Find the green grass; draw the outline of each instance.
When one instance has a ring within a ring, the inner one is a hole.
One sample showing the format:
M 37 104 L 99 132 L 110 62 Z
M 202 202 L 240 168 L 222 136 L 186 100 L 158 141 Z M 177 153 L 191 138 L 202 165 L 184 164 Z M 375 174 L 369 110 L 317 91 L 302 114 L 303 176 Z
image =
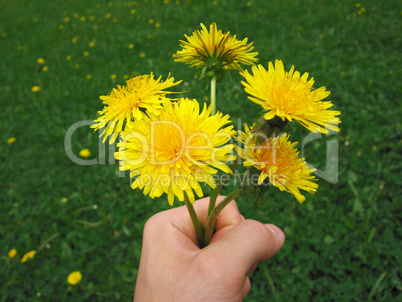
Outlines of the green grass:
M 195 73 L 184 64 L 173 62 L 171 57 L 179 48 L 178 40 L 198 29 L 200 23 L 217 22 L 218 27 L 254 42 L 261 64 L 281 58 L 287 69 L 293 64 L 300 72 L 309 72 L 316 80 L 315 87 L 326 86 L 332 93 L 329 98 L 342 113 L 341 133 L 306 144 L 305 156 L 309 162 L 325 170 L 326 140 L 339 140 L 339 182 L 335 185 L 320 179 L 318 192 L 301 205 L 289 194 L 270 189 L 267 201 L 254 211 L 252 195 L 238 199 L 239 208 L 245 217 L 276 224 L 284 230 L 287 242 L 277 256 L 262 264 L 251 277 L 253 287 L 246 301 L 321 301 L 400 301 L 402 297 L 401 252 L 402 227 L 401 160 L 401 68 L 402 30 L 400 1 L 362 1 L 359 8 L 354 1 L 287 0 L 280 1 L 233 1 L 171 1 L 167 5 L 162 1 L 54 1 L 0 0 L 0 7 L 0 203 L 1 301 L 56 301 L 131 300 L 139 261 L 143 226 L 150 215 L 169 208 L 166 197 L 152 200 L 130 189 L 128 177 L 120 177 L 116 163 L 106 155 L 105 164 L 84 166 L 74 164 L 65 154 L 64 137 L 70 126 L 81 120 L 93 120 L 102 106 L 99 98 L 128 77 L 152 72 L 165 78 L 170 71 L 176 79 L 185 80 L 180 88 L 202 101 L 207 94 L 205 82 L 196 80 Z M 232 72 L 232 84 L 228 79 L 218 86 L 218 109 L 231 115 L 233 122 L 240 118 L 250 124 L 260 109 L 248 100 L 239 82 L 240 77 Z M 87 127 L 81 127 L 74 134 L 71 147 L 75 154 L 87 147 L 94 158 L 100 159 L 98 137 Z M 66 281 L 68 274 L 76 270 L 82 271 L 83 279 L 77 286 L 69 286 Z M 22 255 L 31 250 L 39 251 L 31 262 L 19 263 Z M 292 132 L 301 141 L 309 132 L 294 125 Z M 6 253 L 14 247 L 18 255 L 11 260 Z M 44 72 L 37 58 L 44 58 L 48 71 Z M 13 144 L 6 143 L 9 137 L 17 138 Z M 40 86 L 40 91 L 32 92 L 32 86 Z M 95 38 L 95 47 L 88 45 Z

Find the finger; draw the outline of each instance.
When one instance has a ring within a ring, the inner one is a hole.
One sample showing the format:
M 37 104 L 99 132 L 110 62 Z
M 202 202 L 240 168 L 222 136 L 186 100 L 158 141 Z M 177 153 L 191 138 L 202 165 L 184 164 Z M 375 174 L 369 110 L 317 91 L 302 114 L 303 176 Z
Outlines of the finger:
M 251 287 L 251 283 L 249 278 L 247 275 L 245 278 L 245 281 L 241 291 L 242 295 L 242 299 L 244 299 L 247 294 L 249 293 Z
M 285 237 L 282 231 L 277 227 L 273 225 L 266 225 L 254 220 L 245 220 L 235 226 L 222 237 L 205 248 L 205 258 L 210 253 L 211 257 L 220 257 L 216 261 L 220 261 L 224 268 L 233 271 L 232 273 L 244 276 L 251 272 L 257 263 L 265 260 L 273 256 L 283 245 Z

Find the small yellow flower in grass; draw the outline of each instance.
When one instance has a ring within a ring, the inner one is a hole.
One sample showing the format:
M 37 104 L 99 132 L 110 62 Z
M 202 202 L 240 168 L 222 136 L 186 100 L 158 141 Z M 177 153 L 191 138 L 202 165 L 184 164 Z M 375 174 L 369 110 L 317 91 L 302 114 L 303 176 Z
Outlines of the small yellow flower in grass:
M 7 143 L 9 144 L 13 144 L 16 140 L 16 138 L 15 137 L 11 137 L 7 139 Z
M 79 153 L 80 156 L 83 157 L 87 158 L 88 157 L 91 155 L 90 151 L 87 149 L 82 149 Z
M 71 285 L 75 285 L 79 283 L 82 279 L 82 275 L 79 271 L 75 271 L 75 272 L 70 273 L 67 278 L 67 282 Z
M 47 72 L 48 70 L 48 66 L 43 66 L 42 70 L 43 72 Z
M 254 137 L 247 125 L 246 126 L 245 132 L 241 132 L 238 140 L 244 144 L 243 149 L 235 145 L 236 152 L 246 161 L 242 162 L 245 167 L 252 166 L 261 171 L 258 181 L 259 186 L 268 178 L 270 183 L 278 188 L 282 191 L 286 191 L 293 194 L 297 200 L 301 203 L 305 201 L 305 197 L 300 193 L 300 189 L 307 191 L 309 193 L 314 194 L 318 186 L 315 182 L 311 182 L 317 179 L 309 174 L 315 170 L 308 168 L 303 158 L 298 157 L 298 151 L 294 148 L 298 142 L 292 143 L 288 141 L 289 135 L 283 135 L 279 137 L 269 137 L 265 139 L 257 144 L 256 136 L 266 137 L 262 134 L 255 133 Z
M 134 47 L 134 44 L 129 44 L 128 48 L 129 47 L 131 49 L 135 48 Z
M 141 58 L 144 58 L 146 56 L 145 52 L 141 52 L 140 55 Z
M 158 28 L 160 28 L 161 24 L 160 26 L 160 23 L 155 23 L 155 27 Z
M 148 23 L 149 22 L 151 24 L 155 23 L 154 22 L 154 19 L 149 19 Z
M 89 52 L 87 51 L 86 50 L 83 54 L 83 56 L 89 56 Z
M 65 197 L 60 200 L 64 203 L 66 203 L 68 200 L 68 198 Z
M 21 263 L 26 263 L 24 262 L 28 261 L 28 259 L 33 259 L 36 253 L 36 251 L 34 250 L 31 251 L 26 253 L 21 260 Z
M 66 55 L 66 60 L 69 61 L 70 61 L 72 57 L 70 56 L 72 55 L 68 55 L 67 57 Z
M 157 115 L 162 107 L 160 104 L 165 100 L 164 95 L 171 93 L 163 90 L 177 85 L 182 81 L 174 82 L 174 77 L 169 77 L 164 81 L 161 80 L 162 76 L 155 80 L 153 73 L 149 75 L 144 75 L 135 77 L 126 81 L 126 86 L 117 85 L 108 96 L 101 96 L 100 98 L 105 105 L 104 110 L 97 112 L 100 116 L 95 120 L 95 124 L 90 127 L 96 130 L 106 127 L 100 136 L 105 135 L 103 142 L 105 142 L 106 138 L 111 135 L 110 144 L 114 142 L 123 128 L 123 126 L 126 122 L 130 128 L 133 120 L 141 120 L 145 115 L 145 110 Z
M 40 89 L 40 87 L 38 86 L 33 86 L 32 88 L 32 92 L 38 92 Z
M 123 139 L 118 145 L 119 149 L 115 157 L 120 160 L 120 170 L 131 170 L 130 176 L 135 179 L 132 185 L 133 189 L 140 188 L 146 196 L 148 192 L 151 198 L 159 197 L 165 192 L 168 196 L 169 205 L 172 205 L 176 195 L 180 201 L 184 201 L 184 191 L 191 202 L 195 201 L 194 191 L 198 197 L 204 196 L 199 182 L 207 183 L 210 187 L 215 188 L 216 184 L 212 175 L 216 174 L 219 169 L 227 173 L 231 173 L 230 168 L 223 162 L 235 159 L 237 157 L 230 154 L 233 148 L 231 144 L 225 145 L 231 138 L 234 133 L 233 126 L 227 126 L 230 122 L 228 114 L 224 116 L 220 113 L 210 116 L 211 106 L 207 108 L 205 104 L 202 112 L 197 100 L 181 99 L 177 102 L 165 101 L 162 110 L 156 114 L 150 112 L 140 120 L 135 121 L 131 127 L 127 127 L 122 135 Z
M 314 79 L 307 80 L 309 75 L 307 72 L 302 75 L 292 67 L 289 72 L 285 72 L 282 61 L 275 60 L 275 69 L 271 61 L 269 63 L 267 72 L 262 65 L 252 67 L 252 75 L 246 70 L 240 74 L 247 80 L 242 82 L 246 92 L 252 96 L 247 97 L 252 101 L 260 105 L 268 111 L 264 116 L 265 120 L 270 120 L 276 116 L 280 117 L 283 121 L 287 120 L 290 121 L 295 120 L 311 131 L 316 132 L 328 133 L 328 130 L 339 131 L 338 125 L 341 121 L 336 116 L 341 114 L 341 111 L 326 110 L 334 105 L 330 101 L 325 102 L 321 101 L 331 93 L 324 87 L 313 89 Z
M 69 17 L 65 17 L 64 20 L 64 22 L 69 22 L 70 18 L 69 20 Z
M 73 37 L 72 42 L 75 43 L 77 42 L 79 37 L 78 36 L 74 36 L 76 37 Z
M 38 64 L 44 64 L 45 62 L 46 61 L 42 58 L 38 58 L 37 61 Z
M 95 42 L 93 39 L 89 44 L 90 47 L 94 47 L 95 46 Z
M 135 14 L 136 12 L 135 8 L 134 10 L 133 8 L 130 12 L 131 14 Z
M 115 80 L 117 77 L 117 75 L 115 74 L 113 74 L 109 77 L 113 80 Z
M 87 74 L 86 77 L 86 79 L 90 80 L 92 77 L 92 75 L 91 74 Z
M 257 61 L 257 52 L 249 52 L 254 48 L 253 43 L 247 44 L 247 38 L 241 41 L 236 38 L 236 35 L 231 36 L 229 32 L 224 34 L 221 30 L 218 31 L 215 23 L 211 24 L 209 30 L 201 23 L 202 31 L 196 30 L 191 37 L 185 35 L 187 42 L 180 39 L 182 50 L 173 55 L 174 60 L 178 62 L 183 62 L 190 65 L 192 67 L 201 68 L 205 66 L 209 67 L 217 64 L 219 68 L 228 69 L 233 69 L 242 70 L 239 64 L 252 65 Z
M 14 258 L 16 256 L 17 252 L 17 250 L 15 249 L 11 249 L 8 253 L 9 258 Z

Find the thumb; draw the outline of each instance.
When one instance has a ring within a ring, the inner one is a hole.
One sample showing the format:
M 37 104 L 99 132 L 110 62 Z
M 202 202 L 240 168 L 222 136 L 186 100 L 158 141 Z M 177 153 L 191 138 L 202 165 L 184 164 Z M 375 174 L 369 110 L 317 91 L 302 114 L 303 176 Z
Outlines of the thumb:
M 220 266 L 228 270 L 227 273 L 231 273 L 243 277 L 255 269 L 257 263 L 268 259 L 277 253 L 284 243 L 285 237 L 284 233 L 276 226 L 269 224 L 265 225 L 255 220 L 245 220 L 239 223 L 218 240 L 204 248 L 205 256 L 210 259 L 213 258 L 220 262 Z M 207 254 L 211 255 L 209 258 Z

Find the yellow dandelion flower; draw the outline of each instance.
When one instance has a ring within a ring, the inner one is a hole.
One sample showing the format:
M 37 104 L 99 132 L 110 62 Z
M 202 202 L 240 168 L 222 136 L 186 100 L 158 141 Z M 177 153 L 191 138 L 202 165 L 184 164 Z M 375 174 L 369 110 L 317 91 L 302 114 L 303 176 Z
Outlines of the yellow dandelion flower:
M 64 197 L 60 200 L 64 203 L 66 203 L 68 200 L 68 198 Z
M 181 81 L 175 83 L 173 77 L 169 77 L 164 81 L 161 80 L 162 76 L 155 80 L 153 73 L 149 75 L 144 75 L 135 77 L 126 81 L 126 86 L 117 85 L 108 96 L 101 96 L 100 99 L 104 101 L 105 106 L 103 110 L 98 112 L 100 116 L 95 120 L 95 124 L 90 127 L 96 130 L 105 127 L 105 129 L 100 136 L 105 135 L 103 142 L 110 136 L 110 145 L 114 142 L 123 128 L 123 124 L 127 123 L 130 128 L 133 120 L 141 120 L 145 114 L 145 110 L 157 115 L 159 111 L 162 108 L 160 104 L 165 100 L 164 95 L 171 93 L 163 90 L 173 86 L 178 85 Z
M 40 86 L 33 86 L 32 88 L 32 92 L 38 92 L 40 90 Z
M 117 77 L 117 75 L 115 74 L 113 74 L 109 77 L 113 80 L 115 80 Z
M 301 203 L 305 201 L 305 197 L 300 193 L 300 189 L 307 191 L 309 193 L 314 194 L 318 186 L 315 182 L 311 182 L 317 179 L 309 174 L 315 170 L 308 168 L 303 158 L 298 157 L 298 151 L 294 148 L 298 143 L 288 141 L 289 135 L 283 135 L 279 137 L 269 137 L 257 144 L 256 134 L 253 136 L 246 124 L 246 131 L 240 133 L 238 140 L 244 144 L 243 148 L 235 146 L 236 151 L 244 160 L 243 164 L 245 167 L 252 166 L 261 171 L 258 181 L 258 185 L 261 185 L 267 178 L 271 184 L 277 187 L 282 191 L 286 191 L 294 195 L 297 200 Z
M 79 271 L 75 271 L 75 272 L 70 273 L 67 278 L 67 282 L 71 285 L 75 285 L 79 283 L 82 279 L 82 275 Z
M 136 12 L 135 8 L 134 10 L 133 8 L 130 12 L 131 14 L 135 14 Z
M 90 47 L 94 47 L 95 45 L 95 41 L 91 41 L 89 44 Z
M 33 259 L 35 257 L 36 251 L 34 250 L 31 251 L 26 253 L 21 260 L 21 263 L 26 263 L 24 262 L 28 261 L 28 259 Z
M 141 58 L 143 58 L 147 55 L 143 52 L 141 52 L 140 55 Z
M 88 157 L 91 155 L 90 151 L 87 149 L 82 149 L 79 153 L 80 156 L 83 157 L 87 158 Z
M 160 23 L 155 23 L 155 27 L 158 28 L 160 28 L 161 24 L 160 26 Z
M 37 61 L 38 64 L 44 64 L 45 62 L 46 61 L 42 58 L 38 58 Z
M 91 74 L 87 74 L 86 77 L 86 79 L 90 80 L 92 77 L 92 75 Z
M 42 70 L 43 72 L 47 72 L 48 70 L 48 66 L 43 66 Z
M 276 59 L 274 67 L 271 61 L 268 66 L 268 71 L 261 65 L 251 67 L 253 76 L 246 70 L 240 74 L 247 80 L 242 82 L 246 92 L 252 96 L 247 97 L 252 101 L 260 105 L 268 111 L 264 116 L 265 120 L 269 120 L 276 116 L 280 117 L 283 121 L 287 120 L 290 121 L 295 120 L 311 131 L 316 132 L 328 133 L 328 130 L 339 131 L 338 125 L 341 120 L 335 116 L 342 114 L 340 111 L 326 110 L 334 105 L 330 101 L 323 102 L 321 100 L 327 97 L 331 93 L 324 87 L 313 89 L 314 79 L 307 80 L 310 74 L 304 73 L 301 77 L 299 72 L 294 70 L 294 66 L 292 66 L 289 72 L 285 72 L 282 61 Z
M 87 51 L 86 50 L 83 54 L 83 56 L 89 56 L 90 53 Z
M 15 249 L 11 249 L 8 253 L 9 258 L 14 258 L 16 256 L 17 252 L 17 250 Z
M 128 48 L 129 47 L 131 49 L 135 48 L 134 47 L 134 44 L 129 44 Z
M 176 195 L 180 201 L 184 201 L 184 191 L 191 202 L 195 201 L 194 191 L 200 197 L 204 196 L 199 182 L 206 182 L 212 189 L 216 187 L 215 181 L 212 175 L 217 173 L 219 169 L 227 173 L 231 173 L 230 169 L 223 161 L 235 160 L 236 156 L 230 154 L 233 148 L 231 144 L 225 145 L 234 133 L 233 126 L 226 126 L 230 123 L 228 115 L 224 116 L 220 113 L 210 116 L 211 106 L 207 108 L 205 104 L 203 109 L 200 113 L 200 106 L 196 100 L 182 99 L 176 103 L 166 100 L 163 104 L 163 108 L 158 114 L 150 113 L 134 123 L 123 132 L 123 141 L 118 144 L 119 150 L 116 154 L 116 158 L 120 160 L 120 170 L 131 170 L 130 176 L 135 179 L 132 185 L 133 189 L 140 188 L 146 196 L 148 192 L 151 198 L 159 197 L 165 192 L 168 196 L 169 205 L 172 205 Z
M 154 19 L 149 19 L 148 23 L 149 22 L 151 24 L 155 23 L 154 22 Z
M 247 44 L 248 39 L 246 38 L 241 41 L 236 38 L 236 35 L 231 36 L 229 32 L 224 34 L 221 30 L 218 31 L 215 23 L 211 24 L 209 30 L 201 23 L 202 31 L 196 30 L 191 37 L 185 35 L 188 42 L 180 40 L 182 50 L 173 55 L 174 61 L 190 64 L 190 67 L 194 67 L 198 68 L 214 66 L 225 69 L 233 69 L 242 70 L 239 64 L 252 65 L 259 59 L 255 58 L 258 54 L 257 52 L 249 52 L 254 48 L 253 43 Z
M 16 140 L 16 138 L 15 137 L 11 137 L 7 139 L 7 143 L 9 144 L 13 144 Z
M 68 55 L 67 57 L 66 55 L 66 60 L 69 61 L 70 61 L 72 57 L 70 56 L 72 55 Z

